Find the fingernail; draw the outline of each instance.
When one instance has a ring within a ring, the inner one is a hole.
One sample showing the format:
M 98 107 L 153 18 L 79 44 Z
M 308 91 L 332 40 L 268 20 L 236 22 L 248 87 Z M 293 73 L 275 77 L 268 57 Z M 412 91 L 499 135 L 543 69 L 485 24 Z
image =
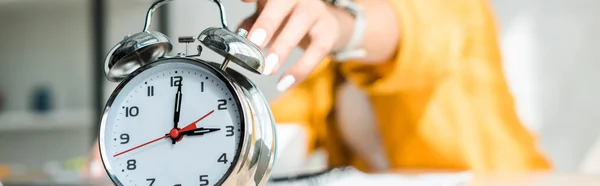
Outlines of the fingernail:
M 90 165 L 90 173 L 92 176 L 92 177 L 96 178 L 101 176 L 102 169 L 100 164 L 101 163 L 96 160 L 94 162 L 93 160 L 91 164 Z
M 292 75 L 286 75 L 277 83 L 276 87 L 278 91 L 283 92 L 287 90 L 289 88 L 294 84 L 296 80 L 295 79 Z
M 271 74 L 278 63 L 279 61 L 279 57 L 277 54 L 273 53 L 272 53 L 268 55 L 265 60 L 265 68 L 263 73 L 266 75 L 270 75 Z
M 257 45 L 258 46 L 262 46 L 263 43 L 266 38 L 266 31 L 264 29 L 260 28 L 256 29 L 255 29 L 250 36 L 249 40 L 253 43 Z

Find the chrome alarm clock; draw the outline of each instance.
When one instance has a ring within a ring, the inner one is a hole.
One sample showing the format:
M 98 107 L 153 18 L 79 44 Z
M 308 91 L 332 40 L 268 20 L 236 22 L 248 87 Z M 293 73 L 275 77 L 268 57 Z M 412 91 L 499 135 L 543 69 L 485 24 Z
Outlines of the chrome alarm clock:
M 153 11 L 170 0 L 158 0 L 148 9 L 144 28 L 142 32 L 128 36 L 111 49 L 105 61 L 105 72 L 108 79 L 120 83 L 109 98 L 102 114 L 99 137 L 99 146 L 103 164 L 111 180 L 117 185 L 123 186 L 202 185 L 262 185 L 267 182 L 275 157 L 276 144 L 274 120 L 267 101 L 260 91 L 248 78 L 228 67 L 232 62 L 254 73 L 262 74 L 264 65 L 263 55 L 258 47 L 245 39 L 246 31 L 240 30 L 235 33 L 228 29 L 225 19 L 225 9 L 219 0 L 212 0 L 220 10 L 222 27 L 207 28 L 196 37 L 180 37 L 179 42 L 189 44 L 197 40 L 205 46 L 224 57 L 224 62 L 216 63 L 201 59 L 202 45 L 198 45 L 198 53 L 192 55 L 185 53 L 171 55 L 172 43 L 168 37 L 161 33 L 149 30 Z

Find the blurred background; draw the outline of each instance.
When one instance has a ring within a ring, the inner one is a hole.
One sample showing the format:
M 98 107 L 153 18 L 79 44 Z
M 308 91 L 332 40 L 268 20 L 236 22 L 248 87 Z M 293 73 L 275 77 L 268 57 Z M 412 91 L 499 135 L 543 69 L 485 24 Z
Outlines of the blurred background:
M 49 172 L 59 179 L 70 179 L 77 174 L 90 150 L 96 137 L 100 110 L 117 84 L 106 81 L 103 71 L 103 60 L 107 51 L 125 36 L 142 30 L 145 12 L 153 0 L 0 0 L 0 178 L 22 174 L 41 174 Z M 506 74 L 517 103 L 517 112 L 529 129 L 539 137 L 539 147 L 551 160 L 557 172 L 575 172 L 600 173 L 600 114 L 596 109 L 600 108 L 600 37 L 600 13 L 597 9 L 600 5 L 600 0 L 492 0 L 491 4 L 495 11 L 498 21 Z M 152 30 L 158 30 L 173 38 L 180 36 L 196 36 L 202 29 L 212 26 L 219 26 L 218 11 L 214 4 L 207 1 L 189 0 L 178 0 L 162 8 L 155 17 Z M 224 4 L 228 11 L 228 22 L 233 27 L 254 11 L 254 5 L 235 0 L 225 0 Z M 268 98 L 276 97 L 275 84 L 278 77 L 263 77 L 245 73 L 258 84 Z M 214 61 L 222 61 L 220 57 L 206 50 L 202 58 Z M 299 55 L 300 51 L 296 51 L 283 67 L 287 68 Z M 176 44 L 174 52 L 184 51 L 185 44 Z

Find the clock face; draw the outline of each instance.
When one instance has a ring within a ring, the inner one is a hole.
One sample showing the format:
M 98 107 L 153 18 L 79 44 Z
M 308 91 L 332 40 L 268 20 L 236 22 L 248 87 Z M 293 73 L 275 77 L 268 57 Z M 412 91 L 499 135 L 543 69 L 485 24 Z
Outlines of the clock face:
M 184 59 L 169 59 L 170 62 L 157 62 L 125 83 L 112 100 L 104 117 L 101 129 L 100 145 L 103 161 L 107 170 L 117 185 L 211 185 L 220 184 L 231 171 L 237 160 L 241 146 L 244 129 L 242 123 L 242 111 L 237 98 L 230 85 L 203 64 L 194 64 Z

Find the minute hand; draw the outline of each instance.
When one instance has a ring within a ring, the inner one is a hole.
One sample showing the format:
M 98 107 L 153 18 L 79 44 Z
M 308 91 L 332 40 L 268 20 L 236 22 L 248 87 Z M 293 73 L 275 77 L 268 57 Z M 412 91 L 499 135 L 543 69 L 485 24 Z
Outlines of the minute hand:
M 182 85 L 182 83 L 179 83 L 177 91 L 175 95 L 175 100 L 173 124 L 173 129 L 178 130 L 179 130 L 178 125 L 180 118 L 180 114 L 182 95 L 181 91 Z M 172 144 L 176 144 L 176 143 L 178 139 L 172 138 Z
M 182 97 L 182 93 L 181 88 L 182 88 L 182 84 L 179 84 L 175 97 L 174 117 L 173 121 L 175 130 L 176 129 L 178 129 L 178 125 L 180 118 L 180 113 Z

